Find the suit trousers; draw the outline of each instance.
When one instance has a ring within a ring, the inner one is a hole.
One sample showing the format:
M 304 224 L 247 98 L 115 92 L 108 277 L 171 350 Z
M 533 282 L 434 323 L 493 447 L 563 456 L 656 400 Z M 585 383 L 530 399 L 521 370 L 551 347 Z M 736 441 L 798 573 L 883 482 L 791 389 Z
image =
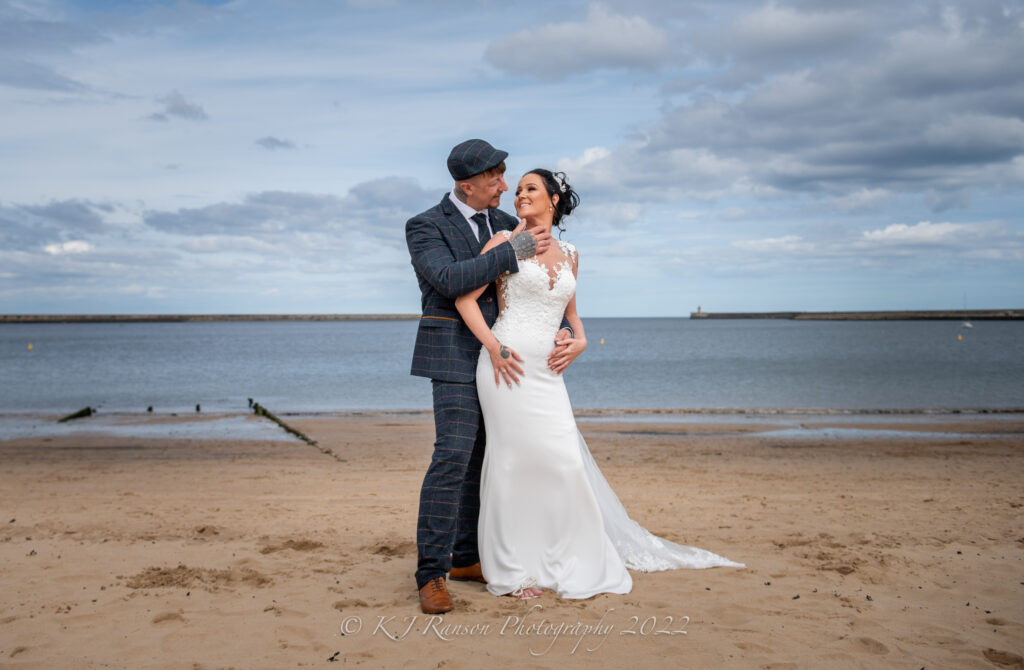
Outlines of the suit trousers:
M 478 563 L 477 532 L 481 470 L 485 445 L 485 432 L 475 383 L 456 383 L 433 380 L 434 417 L 436 434 L 433 455 L 422 485 L 417 532 L 418 560 L 416 579 L 418 589 L 435 577 L 447 575 L 452 566 L 463 567 Z

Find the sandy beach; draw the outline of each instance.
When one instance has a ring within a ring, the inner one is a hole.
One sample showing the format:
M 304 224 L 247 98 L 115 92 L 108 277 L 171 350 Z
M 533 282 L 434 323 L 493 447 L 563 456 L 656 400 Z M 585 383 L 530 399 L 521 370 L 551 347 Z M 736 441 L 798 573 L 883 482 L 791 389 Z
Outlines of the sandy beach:
M 478 583 L 451 583 L 457 610 L 435 618 L 420 613 L 414 584 L 416 500 L 433 441 L 430 415 L 287 416 L 288 423 L 318 441 L 314 447 L 280 432 L 280 439 L 201 438 L 201 430 L 164 438 L 92 432 L 0 440 L 2 508 L 0 666 L 16 668 L 172 668 L 403 667 L 414 668 L 557 667 L 599 663 L 604 667 L 756 668 L 1023 668 L 1024 660 L 1024 422 L 1018 418 L 937 416 L 901 422 L 824 417 L 785 419 L 706 417 L 693 420 L 582 420 L 580 426 L 599 465 L 635 520 L 668 539 L 709 549 L 748 567 L 635 574 L 632 594 L 563 602 L 550 593 L 532 602 L 492 597 Z

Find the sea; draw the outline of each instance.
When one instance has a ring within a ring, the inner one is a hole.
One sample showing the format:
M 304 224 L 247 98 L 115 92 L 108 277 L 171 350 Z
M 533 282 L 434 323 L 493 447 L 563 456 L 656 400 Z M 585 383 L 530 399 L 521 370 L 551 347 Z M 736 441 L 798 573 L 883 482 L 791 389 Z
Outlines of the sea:
M 955 321 L 799 321 L 774 319 L 592 318 L 585 321 L 588 348 L 564 375 L 574 409 L 797 412 L 1003 412 L 1024 409 L 1024 321 L 980 321 L 969 328 Z M 65 414 L 90 406 L 102 412 L 163 414 L 181 412 L 246 412 L 251 399 L 278 413 L 428 410 L 431 406 L 431 382 L 409 374 L 416 322 L 412 321 L 312 321 L 0 324 L 0 414 Z

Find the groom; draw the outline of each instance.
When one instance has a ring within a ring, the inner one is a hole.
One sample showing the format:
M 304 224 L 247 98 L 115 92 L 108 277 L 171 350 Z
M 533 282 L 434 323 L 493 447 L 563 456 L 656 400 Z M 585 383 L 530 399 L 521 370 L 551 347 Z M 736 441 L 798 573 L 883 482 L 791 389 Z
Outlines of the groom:
M 489 327 L 498 315 L 498 299 L 493 282 L 502 274 L 518 272 L 518 261 L 544 252 L 551 243 L 550 233 L 521 231 L 481 256 L 481 248 L 493 234 L 516 228 L 517 219 L 497 209 L 502 194 L 509 189 L 504 179 L 506 153 L 479 139 L 469 139 L 453 148 L 446 163 L 455 185 L 434 207 L 410 219 L 406 225 L 407 243 L 421 292 L 422 316 L 418 326 L 411 374 L 432 379 L 435 434 L 434 452 L 421 489 L 417 534 L 418 566 L 415 574 L 422 611 L 429 614 L 446 612 L 454 608 L 444 578 L 485 582 L 480 568 L 477 544 L 480 475 L 485 439 L 475 382 L 476 368 L 481 346 L 461 318 L 453 303 L 456 297 L 489 284 L 477 302 Z M 496 371 L 508 382 L 523 372 L 514 358 L 507 358 Z M 564 320 L 557 350 L 572 334 Z

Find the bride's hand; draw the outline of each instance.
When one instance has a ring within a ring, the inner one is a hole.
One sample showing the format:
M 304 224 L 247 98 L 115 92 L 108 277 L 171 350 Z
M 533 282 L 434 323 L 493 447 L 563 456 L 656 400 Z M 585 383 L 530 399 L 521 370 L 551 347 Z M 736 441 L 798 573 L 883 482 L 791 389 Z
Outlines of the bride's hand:
M 502 380 L 511 388 L 513 380 L 518 386 L 519 382 L 519 375 L 523 374 L 522 368 L 516 363 L 524 361 L 517 352 L 499 342 L 493 349 L 488 349 L 494 373 L 496 386 L 499 386 Z

